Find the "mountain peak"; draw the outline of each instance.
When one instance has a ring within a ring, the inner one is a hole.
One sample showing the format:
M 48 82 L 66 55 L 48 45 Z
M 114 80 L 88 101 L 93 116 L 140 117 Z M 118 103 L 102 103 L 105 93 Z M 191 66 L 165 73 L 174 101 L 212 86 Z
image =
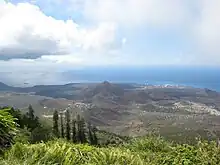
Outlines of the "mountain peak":
M 0 82 L 0 86 L 3 87 L 9 87 L 9 86 L 2 82 Z
M 13 88 L 1 82 L 0 83 L 0 92 L 1 90 L 5 91 L 3 90 L 7 90 L 11 88 Z
M 107 85 L 111 85 L 110 82 L 106 81 L 105 81 L 101 84 Z
M 124 92 L 123 88 L 121 88 L 115 84 L 111 84 L 110 82 L 106 81 L 105 81 L 101 83 L 94 86 L 95 87 L 90 87 L 85 90 L 84 96 L 91 97 L 100 96 L 105 97 L 109 97 L 120 96 L 124 94 Z

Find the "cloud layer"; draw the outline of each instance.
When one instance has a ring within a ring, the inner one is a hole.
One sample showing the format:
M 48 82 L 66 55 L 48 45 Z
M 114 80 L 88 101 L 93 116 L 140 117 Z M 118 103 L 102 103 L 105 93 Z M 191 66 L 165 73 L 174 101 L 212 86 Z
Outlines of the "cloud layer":
M 116 0 L 80 0 L 84 1 L 83 5 L 83 15 L 87 18 L 91 19 L 95 21 L 111 21 L 119 23 L 119 24 L 131 27 L 132 26 L 142 26 L 145 24 L 156 26 L 170 26 L 180 24 L 187 20 L 188 12 L 186 1 L 178 0 L 165 0 L 167 1 L 159 0 L 120 0 L 122 1 Z
M 43 55 L 60 55 L 73 53 L 79 51 L 103 51 L 116 48 L 116 43 L 119 48 L 122 41 L 119 40 L 115 43 L 116 35 L 116 28 L 115 24 L 111 23 L 100 23 L 92 27 L 84 28 L 80 26 L 72 20 L 58 20 L 52 17 L 46 15 L 41 11 L 39 7 L 28 3 L 19 3 L 15 5 L 10 3 L 1 3 L 0 6 L 0 51 L 0 59 L 2 55 L 6 58 L 13 58 L 17 57 L 22 58 L 35 58 L 39 57 Z
M 201 56 L 201 63 L 208 60 L 210 64 L 212 58 L 219 58 L 216 60 L 220 63 L 219 51 L 220 41 L 220 19 L 218 18 L 220 5 L 219 0 L 197 0 L 193 1 L 187 0 L 130 0 L 69 0 L 65 1 L 55 0 L 36 0 L 31 2 L 23 0 L 24 3 L 0 3 L 0 59 L 21 58 L 37 58 L 43 55 L 63 55 L 79 53 L 86 54 L 89 52 L 97 54 L 107 54 L 112 51 L 120 49 L 123 43 L 127 41 L 126 36 L 120 37 L 118 29 L 128 32 L 124 34 L 139 34 L 138 28 L 146 29 L 144 33 L 152 33 L 152 28 L 154 32 L 165 34 L 167 32 L 173 31 L 175 36 L 176 31 L 185 35 L 190 48 L 185 52 L 192 52 L 189 54 L 195 54 L 194 58 Z M 64 20 L 56 18 L 63 14 L 60 13 L 64 13 L 70 17 L 77 15 L 81 15 L 81 19 L 84 23 L 83 27 L 70 19 Z M 53 17 L 47 15 L 44 13 L 52 13 Z M 161 47 L 160 42 L 157 47 Z M 165 39 L 169 40 L 169 37 Z
M 193 62 L 197 62 L 202 64 L 206 63 L 213 64 L 220 64 L 220 17 L 219 19 L 220 11 L 220 0 L 193 0 L 195 1 L 187 0 L 140 0 L 120 0 L 122 1 L 114 0 L 79 0 L 81 3 L 81 9 L 82 13 L 87 20 L 98 21 L 108 21 L 117 22 L 121 26 L 125 28 L 133 28 L 134 32 L 136 27 L 146 29 L 145 33 L 150 33 L 153 31 L 146 30 L 150 28 L 157 29 L 159 33 L 166 33 L 166 31 L 173 31 L 175 36 L 176 31 L 185 35 L 190 45 L 187 51 L 192 52 L 189 54 L 194 54 L 193 58 L 197 60 Z M 159 42 L 157 47 L 161 46 Z M 165 39 L 169 41 L 169 37 Z
M 220 64 L 220 48 L 219 50 L 220 44 L 220 17 L 219 19 L 220 11 L 220 1 L 216 0 L 210 0 L 212 1 L 205 0 L 201 0 L 198 5 L 199 9 L 199 15 L 194 27 L 193 31 L 196 41 L 198 47 L 197 47 L 201 60 L 203 60 L 211 64 Z
M 80 13 L 81 17 L 86 21 L 89 21 L 93 23 L 107 22 L 111 22 L 117 25 L 125 31 L 130 29 L 129 33 L 134 33 L 138 34 L 137 28 L 146 28 L 145 33 L 153 33 L 148 28 L 152 28 L 159 33 L 165 33 L 168 31 L 178 32 L 184 34 L 188 43 L 190 45 L 188 49 L 183 51 L 190 52 L 194 56 L 189 58 L 198 60 L 197 62 L 203 64 L 207 61 L 210 65 L 213 63 L 220 63 L 220 50 L 218 49 L 220 45 L 220 20 L 218 16 L 220 13 L 220 4 L 219 0 L 180 0 L 120 0 L 71 0 L 63 1 L 57 0 L 53 1 L 49 0 L 36 0 L 36 3 L 41 1 L 45 8 L 48 5 L 56 10 L 60 6 L 66 6 L 66 14 L 76 13 Z M 169 41 L 169 37 L 165 39 Z M 157 44 L 159 48 L 161 45 Z

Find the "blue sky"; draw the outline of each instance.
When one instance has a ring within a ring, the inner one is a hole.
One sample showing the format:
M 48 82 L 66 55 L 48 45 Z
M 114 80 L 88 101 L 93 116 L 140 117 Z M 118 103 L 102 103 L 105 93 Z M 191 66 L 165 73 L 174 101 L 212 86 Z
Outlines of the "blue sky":
M 119 0 L 12 0 L 0 0 L 0 71 L 2 75 L 7 73 L 25 75 L 40 75 L 45 73 L 52 74 L 63 71 L 75 69 L 88 66 L 140 66 L 163 65 L 204 66 L 218 66 L 220 63 L 220 20 L 219 16 L 220 0 L 214 0 Z

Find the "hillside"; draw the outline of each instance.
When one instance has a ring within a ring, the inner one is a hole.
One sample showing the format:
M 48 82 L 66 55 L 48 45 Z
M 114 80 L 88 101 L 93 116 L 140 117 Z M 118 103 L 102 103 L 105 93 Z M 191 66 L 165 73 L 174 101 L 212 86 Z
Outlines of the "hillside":
M 101 129 L 116 133 L 123 135 L 136 136 L 145 135 L 150 131 L 156 131 L 167 138 L 178 139 L 184 139 L 184 141 L 190 141 L 189 139 L 199 135 L 205 138 L 210 134 L 213 136 L 220 136 L 220 93 L 207 89 L 202 89 L 189 87 L 171 86 L 156 86 L 132 84 L 116 84 L 105 81 L 101 83 L 86 84 L 82 83 L 61 85 L 53 85 L 37 86 L 25 88 L 20 88 L 8 87 L 5 85 L 8 89 L 8 90 L 1 88 L 2 92 L 0 92 L 0 105 L 11 105 L 26 110 L 29 104 L 31 104 L 35 110 L 37 115 L 49 119 L 55 109 L 64 109 L 69 108 L 73 114 L 78 113 L 82 114 L 86 119 Z
M 0 83 L 0 91 L 4 91 L 11 90 L 12 92 L 13 88 L 14 87 L 11 87 L 1 82 Z
M 172 139 L 166 140 L 152 131 L 146 136 L 136 138 L 120 136 L 109 132 L 96 129 L 95 127 L 85 121 L 82 117 L 78 116 L 70 121 L 70 116 L 69 111 L 65 111 L 64 117 L 58 113 L 54 113 L 53 126 L 47 124 L 35 116 L 32 108 L 30 105 L 28 113 L 24 114 L 19 110 L 11 107 L 0 109 L 0 116 L 1 132 L 0 136 L 1 140 L 0 146 L 0 164 L 5 165 L 16 165 L 31 164 L 36 165 L 40 164 L 45 165 L 49 164 L 52 165 L 59 164 L 68 165 L 72 164 L 87 165 L 109 165 L 119 165 L 123 164 L 138 165 L 158 165 L 181 164 L 186 165 L 190 164 L 194 165 L 207 164 L 211 164 L 216 165 L 220 163 L 219 153 L 220 155 L 219 139 L 217 138 L 207 141 L 201 140 L 200 137 L 195 138 L 195 144 L 178 144 L 171 140 Z M 63 122 L 57 122 L 60 121 L 65 121 L 65 127 Z M 72 127 L 70 130 L 70 122 Z

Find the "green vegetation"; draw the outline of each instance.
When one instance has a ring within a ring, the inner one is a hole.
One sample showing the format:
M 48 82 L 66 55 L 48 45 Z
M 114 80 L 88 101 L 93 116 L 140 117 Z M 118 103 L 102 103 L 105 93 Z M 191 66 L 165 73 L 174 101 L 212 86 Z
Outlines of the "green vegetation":
M 74 116 L 71 122 L 71 118 L 69 111 L 69 110 L 64 111 L 66 112 L 60 112 L 60 116 L 59 118 L 59 113 L 56 111 L 54 112 L 53 117 L 53 136 L 57 138 L 61 137 L 64 138 L 68 141 L 70 141 L 76 143 L 88 143 L 92 145 L 98 145 L 98 140 L 96 134 L 96 128 L 91 126 L 91 124 L 86 123 L 84 119 L 84 118 L 79 115 L 78 114 L 75 120 Z M 59 136 L 59 121 L 58 123 L 60 117 L 61 136 L 60 134 Z M 63 117 L 63 113 L 65 114 L 65 118 Z M 72 130 L 71 128 L 71 124 L 72 122 Z M 64 125 L 64 120 L 65 122 L 65 128 Z M 88 127 L 85 126 L 87 125 Z
M 60 123 L 61 127 L 61 137 L 64 138 L 64 127 L 63 118 L 63 114 L 61 112 L 60 117 L 60 121 L 61 125 Z
M 35 143 L 50 140 L 53 135 L 51 131 L 51 127 L 45 123 L 41 122 L 37 116 L 35 116 L 34 111 L 31 105 L 30 105 L 27 113 L 23 114 L 20 110 L 9 107 L 0 108 L 0 123 L 1 139 L 2 147 L 0 148 L 8 147 L 14 142 L 20 142 Z
M 75 143 L 77 142 L 76 133 L 76 121 L 74 119 L 72 122 L 72 142 Z
M 13 135 L 15 132 L 16 125 L 15 118 L 13 118 L 13 116 L 9 113 L 10 109 L 6 108 L 5 108 L 1 110 L 0 111 L 0 152 L 2 152 L 4 148 L 5 148 L 9 145 L 11 144 Z
M 65 113 L 66 123 L 66 139 L 69 140 L 71 139 L 70 134 L 71 134 L 70 125 L 70 114 L 68 109 Z
M 77 115 L 76 124 L 77 122 L 77 132 L 76 137 L 78 138 L 76 138 L 78 142 L 82 143 L 86 143 L 87 141 L 86 136 L 85 123 L 84 119 L 79 116 L 81 115 Z
M 55 110 L 53 116 L 53 131 L 54 135 L 58 137 L 59 135 L 59 126 L 58 125 L 59 115 L 57 110 Z
M 72 165 L 70 164 L 95 165 L 119 165 L 123 164 L 138 165 L 154 165 L 168 164 L 166 165 L 175 164 L 182 164 L 187 165 L 202 164 L 207 165 L 209 164 L 214 165 L 220 163 L 220 149 L 216 147 L 215 143 L 213 142 L 209 144 L 205 142 L 199 142 L 196 146 L 186 145 L 174 145 L 165 141 L 162 139 L 153 136 L 142 139 L 135 139 L 127 144 L 116 147 L 97 147 L 91 146 L 87 144 L 75 144 L 62 140 L 58 140 L 50 141 L 46 143 L 32 144 L 27 144 L 17 143 L 9 150 L 5 153 L 0 162 L 0 164 L 10 165 L 29 164 L 35 165 L 40 164 L 42 165 L 55 164 Z
M 197 139 L 197 143 L 195 145 L 183 144 L 178 144 L 170 142 L 154 134 L 149 134 L 148 136 L 137 138 L 133 138 L 125 137 L 99 130 L 86 121 L 79 115 L 71 120 L 68 111 L 65 112 L 65 117 L 54 111 L 53 126 L 45 124 L 35 116 L 33 108 L 30 105 L 28 113 L 23 114 L 18 110 L 11 108 L 0 109 L 0 136 L 1 148 L 3 148 L 0 158 L 0 165 L 21 165 L 25 164 L 29 165 L 60 165 L 58 164 L 67 165 L 77 164 L 82 165 L 129 165 L 159 165 L 164 164 L 168 165 L 173 164 L 193 165 L 197 164 L 204 165 L 213 165 L 220 164 L 220 148 L 217 146 L 215 141 L 208 142 Z

